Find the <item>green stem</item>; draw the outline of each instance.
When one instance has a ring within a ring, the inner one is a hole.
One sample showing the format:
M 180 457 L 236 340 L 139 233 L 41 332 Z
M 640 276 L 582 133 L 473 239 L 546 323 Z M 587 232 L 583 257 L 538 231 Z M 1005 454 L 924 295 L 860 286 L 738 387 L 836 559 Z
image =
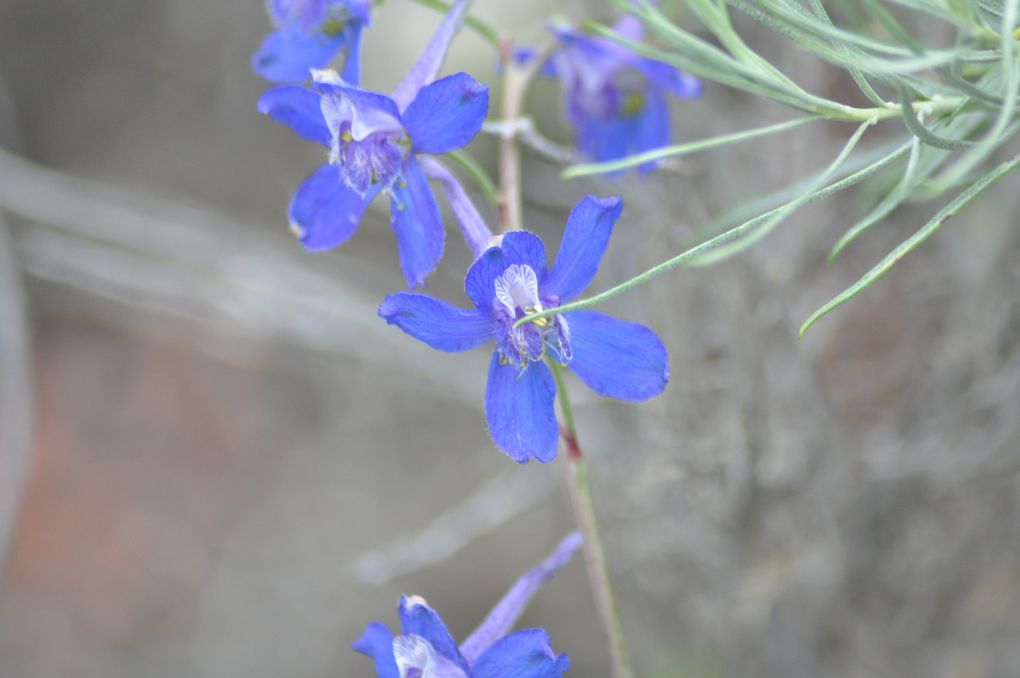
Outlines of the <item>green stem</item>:
M 447 157 L 459 164 L 474 180 L 486 198 L 493 204 L 498 204 L 499 197 L 499 193 L 495 184 L 484 168 L 480 165 L 468 154 L 462 150 L 458 149 L 447 153 Z
M 579 164 L 568 167 L 561 172 L 562 179 L 569 179 L 583 176 L 615 172 L 642 165 L 646 163 L 670 157 L 680 156 L 723 145 L 740 142 L 784 131 L 822 119 L 816 115 L 794 119 L 771 125 L 682 144 L 668 146 L 650 150 L 613 161 Z
M 800 337 L 819 319 L 858 294 L 880 277 L 896 263 L 926 240 L 948 220 L 954 216 L 975 197 L 997 181 L 1020 166 L 1020 154 L 1000 165 L 976 181 L 935 215 L 922 227 L 893 250 L 887 256 L 855 283 L 814 312 L 802 325 L 799 332 Z
M 504 132 L 500 140 L 499 151 L 499 177 L 500 185 L 498 206 L 501 230 L 505 232 L 523 229 L 523 209 L 520 150 L 517 135 L 508 128 Z M 529 84 L 549 57 L 556 43 L 549 42 L 539 49 L 532 59 L 524 66 L 517 65 L 512 55 L 513 47 L 509 42 L 502 45 L 503 83 L 501 118 L 505 125 L 512 126 L 521 116 Z
M 690 154 L 724 145 L 741 142 L 789 130 L 808 123 L 828 118 L 824 115 L 817 114 L 809 116 L 796 118 L 776 124 L 685 143 L 657 148 L 617 160 L 597 163 L 578 164 L 565 168 L 560 175 L 565 179 L 616 172 L 666 158 Z M 906 108 L 891 103 L 886 107 L 850 109 L 852 114 L 843 113 L 835 122 L 854 122 L 881 121 L 920 112 L 935 114 L 951 111 L 963 102 L 964 98 L 947 98 L 935 100 L 909 103 Z
M 561 432 L 567 447 L 564 468 L 574 514 L 583 540 L 586 565 L 598 613 L 609 647 L 613 678 L 633 678 L 633 673 L 607 566 L 596 518 L 586 466 L 577 437 L 572 409 L 560 366 L 553 358 L 547 359 L 556 381 L 559 400 L 564 422 Z
M 659 275 L 681 266 L 705 265 L 732 254 L 740 248 L 748 246 L 766 234 L 790 214 L 804 205 L 850 186 L 879 171 L 906 153 L 910 147 L 909 143 L 883 158 L 845 178 L 823 187 L 845 162 L 865 131 L 873 123 L 869 121 L 861 124 L 832 164 L 817 178 L 807 185 L 802 194 L 781 206 L 749 220 L 679 254 L 610 289 L 590 297 L 526 315 L 515 322 L 514 327 L 565 312 L 594 306 L 646 282 Z
M 521 190 L 521 167 L 520 152 L 515 135 L 505 133 L 499 144 L 499 177 L 500 185 L 498 205 L 500 228 L 504 232 L 523 228 L 523 202 Z M 526 83 L 523 69 L 516 65 L 513 59 L 505 54 L 501 114 L 503 121 L 515 121 L 520 116 Z

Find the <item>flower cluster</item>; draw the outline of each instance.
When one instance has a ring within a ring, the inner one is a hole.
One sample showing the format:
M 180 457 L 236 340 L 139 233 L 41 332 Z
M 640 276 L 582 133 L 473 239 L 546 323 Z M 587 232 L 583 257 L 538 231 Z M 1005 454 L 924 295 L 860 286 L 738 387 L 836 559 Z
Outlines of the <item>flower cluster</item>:
M 371 622 L 353 648 L 374 660 L 377 676 L 382 678 L 559 678 L 569 667 L 568 656 L 554 654 L 547 632 L 539 628 L 510 632 L 529 601 L 536 594 L 543 582 L 568 562 L 581 543 L 580 534 L 574 533 L 565 539 L 545 561 L 522 576 L 497 604 L 474 632 L 458 647 L 439 615 L 420 596 L 403 596 L 398 606 L 402 634 L 395 636 L 383 622 Z
M 554 459 L 560 431 L 554 409 L 560 368 L 568 368 L 600 396 L 641 402 L 662 392 L 669 378 L 667 349 L 649 328 L 590 310 L 558 310 L 590 286 L 623 208 L 621 198 L 584 197 L 570 213 L 556 257 L 550 267 L 544 243 L 533 233 L 519 229 L 495 237 L 455 176 L 440 157 L 467 145 L 481 129 L 489 110 L 489 89 L 466 72 L 439 77 L 445 57 L 472 0 L 456 0 L 403 80 L 388 94 L 360 87 L 361 34 L 370 24 L 371 0 L 269 0 L 268 10 L 276 26 L 252 59 L 254 71 L 278 85 L 263 93 L 257 110 L 326 150 L 326 162 L 300 183 L 287 210 L 291 225 L 305 249 L 317 251 L 338 247 L 353 235 L 370 203 L 387 194 L 401 268 L 409 289 L 422 286 L 445 252 L 445 227 L 430 181 L 441 185 L 474 259 L 466 274 L 465 291 L 472 307 L 463 310 L 433 296 L 407 291 L 388 295 L 377 310 L 382 318 L 435 349 L 457 353 L 492 343 L 484 401 L 489 432 L 496 445 L 519 463 Z M 568 658 L 553 652 L 546 632 L 539 629 L 510 632 L 520 613 L 544 580 L 566 563 L 581 539 L 573 534 L 541 565 L 524 575 L 466 641 L 458 647 L 437 613 L 418 596 L 400 599 L 401 633 L 395 637 L 383 623 L 371 622 L 354 648 L 373 658 L 379 678 L 555 678 L 568 669 Z M 581 151 L 601 161 L 666 143 L 670 134 L 666 95 L 695 96 L 700 83 L 665 64 L 645 59 L 611 41 L 591 38 L 569 28 L 555 28 L 559 46 L 546 66 L 563 81 L 567 114 Z M 640 23 L 624 16 L 616 30 L 640 40 Z M 340 72 L 328 68 L 342 53 L 345 61 Z

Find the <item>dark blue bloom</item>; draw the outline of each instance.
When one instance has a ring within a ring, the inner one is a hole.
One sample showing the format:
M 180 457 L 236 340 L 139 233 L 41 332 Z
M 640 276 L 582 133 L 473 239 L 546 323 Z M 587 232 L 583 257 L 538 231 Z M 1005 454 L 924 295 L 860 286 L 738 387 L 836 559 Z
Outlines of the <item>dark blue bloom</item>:
M 559 432 L 553 407 L 556 390 L 555 379 L 541 359 L 546 355 L 571 368 L 576 375 L 599 395 L 631 401 L 642 401 L 661 393 L 669 377 L 666 348 L 651 330 L 641 325 L 617 320 L 605 314 L 586 310 L 570 311 L 514 328 L 513 323 L 527 314 L 564 304 L 582 292 L 591 283 L 622 207 L 620 198 L 599 199 L 588 195 L 574 209 L 569 217 L 558 254 L 550 270 L 543 242 L 532 233 L 517 230 L 506 234 L 476 260 L 467 273 L 465 290 L 475 307 L 466 311 L 424 294 L 400 293 L 388 296 L 379 308 L 379 315 L 414 337 L 440 350 L 458 353 L 494 341 L 495 348 L 490 362 L 485 402 L 489 431 L 496 445 L 521 464 L 535 458 L 545 463 L 555 457 Z
M 462 1 L 451 12 L 421 58 L 391 96 L 351 87 L 332 71 L 315 71 L 313 89 L 287 85 L 268 90 L 259 101 L 259 111 L 292 128 L 300 137 L 329 147 L 329 163 L 312 173 L 298 189 L 289 208 L 289 220 L 304 246 L 311 251 L 325 250 L 341 245 L 354 233 L 367 206 L 382 191 L 391 196 L 391 224 L 396 235 L 401 265 L 409 286 L 421 285 L 442 257 L 445 233 L 437 203 L 416 156 L 420 154 L 443 154 L 466 145 L 480 129 L 488 110 L 488 88 L 464 72 L 435 80 L 452 35 L 462 16 Z
M 381 621 L 368 624 L 361 638 L 353 644 L 354 649 L 373 658 L 378 678 L 559 678 L 569 667 L 569 657 L 553 653 L 547 633 L 539 628 L 510 632 L 526 605 L 544 581 L 565 564 L 580 545 L 580 534 L 574 533 L 565 538 L 549 558 L 522 576 L 465 642 L 458 647 L 438 614 L 420 596 L 402 597 L 398 606 L 402 634 L 395 637 Z
M 565 115 L 574 130 L 576 146 L 595 161 L 608 161 L 668 144 L 671 136 L 667 94 L 683 98 L 698 97 L 701 92 L 701 83 L 698 79 L 662 62 L 642 57 L 618 43 L 605 38 L 588 36 L 569 28 L 551 28 L 561 46 L 550 58 L 552 69 L 561 80 L 565 98 Z M 615 31 L 638 42 L 644 38 L 644 25 L 634 17 L 625 14 L 616 24 Z M 645 171 L 654 168 L 654 162 L 641 167 Z
M 371 0 L 270 0 L 268 6 L 270 14 L 278 28 L 267 36 L 259 49 L 252 57 L 252 69 L 267 80 L 280 83 L 297 83 L 309 80 L 311 69 L 325 69 L 337 54 L 346 49 L 346 59 L 342 75 L 344 81 L 351 85 L 358 85 L 360 80 L 361 31 L 370 23 Z

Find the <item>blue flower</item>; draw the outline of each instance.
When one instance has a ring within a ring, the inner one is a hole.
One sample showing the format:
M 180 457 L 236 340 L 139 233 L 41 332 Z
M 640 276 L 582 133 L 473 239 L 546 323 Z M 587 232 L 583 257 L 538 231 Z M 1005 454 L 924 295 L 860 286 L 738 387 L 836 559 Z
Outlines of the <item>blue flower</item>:
M 550 58 L 551 69 L 561 80 L 565 98 L 565 115 L 574 130 L 576 146 L 595 161 L 608 161 L 666 145 L 670 139 L 670 124 L 666 93 L 683 98 L 698 97 L 701 92 L 701 83 L 698 79 L 662 62 L 642 57 L 620 44 L 605 38 L 586 36 L 572 28 L 551 28 L 561 46 Z M 639 42 L 644 36 L 644 25 L 634 17 L 625 14 L 616 24 L 615 31 L 631 39 Z M 642 166 L 642 172 L 654 168 L 654 162 Z
M 283 86 L 270 89 L 259 99 L 259 111 L 288 126 L 304 139 L 322 144 L 329 149 L 329 162 L 312 173 L 299 187 L 288 208 L 289 221 L 304 247 L 315 252 L 337 247 L 353 235 L 368 204 L 382 191 L 391 196 L 391 224 L 396 236 L 402 270 L 410 287 L 420 286 L 442 257 L 445 235 L 439 207 L 417 158 L 419 154 L 439 155 L 463 147 L 478 133 L 488 111 L 488 88 L 464 72 L 435 80 L 452 37 L 463 18 L 465 2 L 460 0 L 445 19 L 423 55 L 390 96 L 353 87 L 332 71 L 313 72 L 313 88 Z
M 465 290 L 475 308 L 463 310 L 424 294 L 400 293 L 388 296 L 379 308 L 379 315 L 414 337 L 441 351 L 460 352 L 494 341 L 495 347 L 489 367 L 485 406 L 490 435 L 501 449 L 521 464 L 535 458 L 544 463 L 556 457 L 558 429 L 553 405 L 556 391 L 555 379 L 541 359 L 546 355 L 571 368 L 576 375 L 599 395 L 631 401 L 642 401 L 661 393 L 669 377 L 666 348 L 652 331 L 642 325 L 621 321 L 599 312 L 583 310 L 570 311 L 514 328 L 514 322 L 527 314 L 565 304 L 583 291 L 594 277 L 623 203 L 619 198 L 599 199 L 588 195 L 574 209 L 568 219 L 557 258 L 549 270 L 544 246 L 538 237 L 526 231 L 510 231 L 476 260 L 466 275 Z
M 252 57 L 252 68 L 257 74 L 270 81 L 280 83 L 294 83 L 308 81 L 311 69 L 324 69 L 337 54 L 346 48 L 347 54 L 342 77 L 348 84 L 357 85 L 360 80 L 360 54 L 361 32 L 370 22 L 371 0 L 269 0 L 268 10 L 278 28 L 267 36 L 259 49 Z
M 354 649 L 373 658 L 378 678 L 559 678 L 569 667 L 569 657 L 553 653 L 547 632 L 539 628 L 510 632 L 528 602 L 538 590 L 543 582 L 565 564 L 580 545 L 580 535 L 575 532 L 566 538 L 544 562 L 521 577 L 465 642 L 458 647 L 438 614 L 420 596 L 402 597 L 398 605 L 402 634 L 395 637 L 381 621 L 368 624 L 361 638 L 353 644 Z

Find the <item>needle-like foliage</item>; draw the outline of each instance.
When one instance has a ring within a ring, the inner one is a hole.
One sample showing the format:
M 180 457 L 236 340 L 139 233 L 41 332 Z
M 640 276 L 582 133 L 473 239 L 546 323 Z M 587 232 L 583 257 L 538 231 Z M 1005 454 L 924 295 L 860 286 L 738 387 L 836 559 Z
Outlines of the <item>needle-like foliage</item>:
M 1020 55 L 1018 51 L 1020 0 L 853 0 L 861 26 L 841 26 L 834 22 L 820 0 L 686 0 L 687 11 L 701 26 L 682 28 L 651 0 L 612 0 L 618 8 L 641 19 L 656 42 L 637 43 L 601 24 L 588 25 L 592 32 L 618 41 L 641 55 L 668 63 L 696 76 L 786 106 L 795 114 L 787 122 L 663 148 L 611 162 L 571 166 L 565 172 L 566 177 L 615 172 L 657 159 L 687 154 L 785 131 L 819 119 L 855 123 L 842 150 L 829 165 L 780 193 L 753 200 L 716 220 L 716 227 L 703 241 L 659 265 L 599 295 L 569 305 L 572 309 L 593 305 L 674 267 L 708 264 L 735 255 L 767 234 L 800 207 L 866 180 L 876 182 L 880 196 L 874 207 L 851 223 L 832 248 L 830 260 L 856 238 L 907 202 L 931 203 L 933 216 L 862 278 L 811 315 L 801 328 L 801 335 L 818 319 L 861 291 L 932 234 L 968 202 L 1018 166 L 1020 157 L 1005 150 L 1020 129 L 1016 104 L 1020 89 Z M 846 72 L 872 106 L 858 108 L 808 91 L 750 47 L 734 27 L 731 12 L 739 12 L 763 24 L 823 61 Z M 911 26 L 938 25 L 955 37 L 950 46 L 930 45 L 912 32 Z M 886 141 L 875 150 L 858 151 L 860 138 L 881 127 Z M 887 168 L 896 180 L 879 184 L 875 175 Z

